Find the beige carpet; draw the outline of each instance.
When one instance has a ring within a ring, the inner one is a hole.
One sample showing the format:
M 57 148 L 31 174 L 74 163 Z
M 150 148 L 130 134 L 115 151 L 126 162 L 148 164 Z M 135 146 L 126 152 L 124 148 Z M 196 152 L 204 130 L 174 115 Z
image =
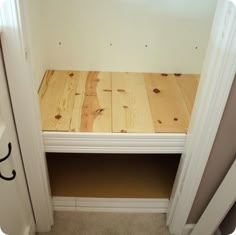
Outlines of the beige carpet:
M 156 214 L 114 213 L 103 213 L 81 212 L 55 212 L 55 218 L 54 225 L 50 233 L 39 233 L 39 235 L 170 235 L 166 226 L 165 225 L 165 214 Z

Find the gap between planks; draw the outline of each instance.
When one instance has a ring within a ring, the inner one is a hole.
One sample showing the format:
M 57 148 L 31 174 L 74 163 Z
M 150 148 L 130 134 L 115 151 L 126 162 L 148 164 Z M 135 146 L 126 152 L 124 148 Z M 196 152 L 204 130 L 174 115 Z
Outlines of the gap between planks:
M 198 84 L 198 75 L 192 75 L 141 73 L 98 72 L 78 71 L 47 71 L 43 80 L 42 85 L 39 91 L 39 97 L 43 130 L 46 131 L 87 132 L 140 133 L 186 133 L 188 126 Z

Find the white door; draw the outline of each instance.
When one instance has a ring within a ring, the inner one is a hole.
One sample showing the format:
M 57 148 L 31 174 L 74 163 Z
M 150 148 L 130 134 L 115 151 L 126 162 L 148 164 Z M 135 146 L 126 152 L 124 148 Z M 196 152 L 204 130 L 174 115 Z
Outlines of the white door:
M 20 151 L 18 143 L 12 110 L 9 95 L 2 54 L 0 52 L 0 226 L 3 232 L 9 235 L 25 235 L 31 233 L 34 229 L 34 220 L 27 188 Z

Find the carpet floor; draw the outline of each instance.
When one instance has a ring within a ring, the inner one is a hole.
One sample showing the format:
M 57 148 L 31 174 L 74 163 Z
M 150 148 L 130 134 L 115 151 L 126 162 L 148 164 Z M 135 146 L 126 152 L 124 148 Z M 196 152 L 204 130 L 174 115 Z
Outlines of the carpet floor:
M 138 213 L 105 213 L 83 212 L 55 212 L 54 223 L 51 231 L 47 233 L 38 233 L 38 235 L 170 235 L 166 226 L 165 225 L 165 214 L 152 214 L 146 213 L 142 214 Z

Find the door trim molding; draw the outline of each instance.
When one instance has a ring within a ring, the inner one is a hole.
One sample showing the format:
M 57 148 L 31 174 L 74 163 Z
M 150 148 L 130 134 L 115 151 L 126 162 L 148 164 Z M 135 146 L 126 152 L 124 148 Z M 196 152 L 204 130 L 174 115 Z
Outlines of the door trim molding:
M 190 235 L 195 226 L 195 224 L 186 224 L 184 227 L 184 229 L 182 233 L 184 235 Z
M 30 224 L 25 228 L 24 235 L 35 235 L 36 231 L 36 229 L 35 231 L 36 227 L 33 219 Z
M 228 97 L 235 76 L 236 68 L 236 9 L 234 0 L 219 0 L 214 20 L 206 56 L 199 86 L 190 123 L 189 131 L 187 135 L 186 143 L 173 189 L 167 219 L 167 224 L 173 234 L 182 234 L 185 225 L 192 207 L 206 165 L 212 148 Z
M 26 51 L 28 41 L 27 26 L 24 18 L 26 13 L 25 1 L 17 0 L 4 1 L 1 17 L 2 23 L 2 31 L 1 35 L 2 47 L 8 81 L 9 89 L 12 105 L 21 153 L 23 161 L 33 210 L 36 222 L 36 229 L 40 232 L 46 232 L 50 230 L 53 222 L 53 218 L 51 196 L 48 180 L 47 169 L 45 159 L 45 155 L 41 133 L 40 120 L 37 98 L 33 84 L 32 78 L 31 63 L 27 60 Z
M 191 234 L 191 235 L 206 234 L 213 234 L 217 229 L 217 228 L 225 217 L 234 204 L 236 200 L 236 191 L 231 187 L 234 185 L 236 177 L 236 160 L 234 160 L 234 161 L 220 185 L 212 198 L 204 212 L 198 221 Z

